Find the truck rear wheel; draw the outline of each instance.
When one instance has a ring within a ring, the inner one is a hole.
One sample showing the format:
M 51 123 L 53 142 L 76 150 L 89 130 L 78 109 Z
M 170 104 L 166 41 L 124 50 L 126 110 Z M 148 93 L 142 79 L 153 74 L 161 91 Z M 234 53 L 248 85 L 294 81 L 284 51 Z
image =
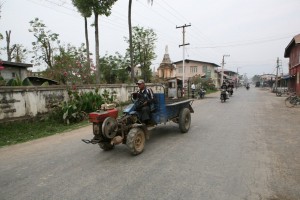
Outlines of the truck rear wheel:
M 145 144 L 145 135 L 144 131 L 140 128 L 132 128 L 129 132 L 127 136 L 126 144 L 133 155 L 137 155 L 143 152 Z
M 191 117 L 190 110 L 188 108 L 184 108 L 180 111 L 179 118 L 179 128 L 182 133 L 184 133 L 188 132 L 188 131 L 190 127 L 191 121 Z

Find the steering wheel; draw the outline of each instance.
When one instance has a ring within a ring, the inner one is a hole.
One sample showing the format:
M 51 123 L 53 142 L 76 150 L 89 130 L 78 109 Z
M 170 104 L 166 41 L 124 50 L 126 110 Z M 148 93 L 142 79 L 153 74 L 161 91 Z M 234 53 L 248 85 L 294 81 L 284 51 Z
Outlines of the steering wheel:
M 135 92 L 133 93 L 131 93 L 131 99 L 132 103 L 136 103 L 139 99 L 139 93 Z

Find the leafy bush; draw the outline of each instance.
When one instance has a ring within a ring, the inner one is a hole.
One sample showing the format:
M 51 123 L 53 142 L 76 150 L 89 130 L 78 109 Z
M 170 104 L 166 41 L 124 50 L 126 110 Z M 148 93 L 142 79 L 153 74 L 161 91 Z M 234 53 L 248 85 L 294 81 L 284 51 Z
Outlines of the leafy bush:
M 25 86 L 32 86 L 33 85 L 28 78 L 26 78 L 22 81 L 22 85 Z
M 40 86 L 49 86 L 49 82 L 47 81 L 43 82 L 44 83 Z
M 201 79 L 200 81 L 200 85 L 207 90 L 211 91 L 215 91 L 216 89 L 216 88 L 212 80 L 210 79 Z
M 68 124 L 73 123 L 75 123 L 83 120 L 87 117 L 87 113 L 95 111 L 100 109 L 101 105 L 104 103 L 109 103 L 113 101 L 114 99 L 114 95 L 115 91 L 110 94 L 106 89 L 103 94 L 103 95 L 98 94 L 98 89 L 97 89 L 93 92 L 79 93 L 78 91 L 74 91 L 68 90 L 69 100 L 62 103 L 61 108 L 62 109 L 57 112 L 61 112 L 63 117 L 63 121 Z
M 32 84 L 28 78 L 26 78 L 22 81 L 20 77 L 18 76 L 15 77 L 17 78 L 11 79 L 6 83 L 6 86 L 32 86 Z
M 5 86 L 6 82 L 2 76 L 0 74 L 0 86 Z

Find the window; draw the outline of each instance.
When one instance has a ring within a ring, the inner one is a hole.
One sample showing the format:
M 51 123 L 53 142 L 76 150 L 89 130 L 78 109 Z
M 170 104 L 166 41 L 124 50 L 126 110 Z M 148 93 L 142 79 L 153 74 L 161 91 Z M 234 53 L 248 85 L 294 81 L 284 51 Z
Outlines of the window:
M 182 67 L 178 67 L 178 73 L 183 73 L 183 68 Z
M 15 78 L 16 76 L 16 75 L 13 71 L 12 73 L 12 78 Z
M 190 69 L 190 73 L 197 73 L 197 71 L 198 67 L 196 66 L 191 66 Z
M 205 73 L 207 72 L 207 66 L 203 66 L 202 68 L 202 72 Z

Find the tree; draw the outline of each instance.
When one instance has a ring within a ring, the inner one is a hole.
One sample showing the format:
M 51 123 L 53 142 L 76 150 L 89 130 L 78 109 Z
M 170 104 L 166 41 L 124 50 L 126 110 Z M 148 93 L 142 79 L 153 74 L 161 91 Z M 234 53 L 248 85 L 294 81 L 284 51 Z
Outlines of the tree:
M 132 25 L 131 12 L 132 4 L 132 0 L 129 0 L 128 13 L 128 20 L 129 36 L 129 50 L 130 60 L 131 76 L 131 80 L 134 81 L 134 70 L 133 59 L 133 55 L 132 38 Z
M 54 57 L 53 67 L 46 70 L 43 74 L 47 78 L 56 80 L 64 84 L 89 84 L 94 82 L 94 69 L 88 64 L 87 59 L 85 55 L 85 48 L 83 43 L 81 47 L 77 48 L 69 44 L 66 46 L 59 46 L 59 53 L 56 55 Z
M 96 62 L 96 82 L 99 83 L 100 83 L 100 61 L 99 44 L 99 40 L 98 21 L 98 16 L 101 15 L 109 16 L 111 13 L 111 9 L 113 5 L 117 0 L 85 0 L 86 4 L 93 12 L 95 18 L 94 22 L 95 30 L 95 44 Z
M 3 36 L 0 32 L 0 43 L 1 41 L 2 39 L 3 41 Z M 0 53 L 1 56 L 1 52 L 0 50 Z M 0 49 L 1 50 L 2 50 L 3 49 Z
M 129 36 L 129 48 L 130 60 L 131 74 L 131 78 L 133 82 L 134 79 L 134 66 L 135 68 L 133 61 L 133 52 L 132 35 L 132 21 L 131 16 L 132 4 L 132 0 L 129 0 L 128 11 L 128 20 Z M 153 0 L 147 0 L 149 4 L 150 3 L 153 4 Z
M 252 79 L 253 82 L 259 82 L 261 80 L 261 76 L 259 75 L 254 75 Z
M 110 84 L 115 83 L 118 81 L 123 83 L 127 81 L 128 77 L 128 72 L 127 68 L 128 64 L 126 61 L 126 59 L 117 52 L 116 51 L 116 55 L 106 55 L 99 60 L 101 60 L 100 64 L 103 75 L 105 81 Z
M 6 47 L 1 48 L 1 50 L 5 50 L 7 54 L 7 61 L 23 62 L 26 59 L 27 49 L 22 46 L 24 45 L 19 44 L 15 44 L 11 45 L 11 31 L 6 31 Z
M 85 32 L 86 48 L 87 62 L 90 66 L 90 57 L 89 42 L 88 33 L 87 18 L 91 17 L 92 13 L 92 10 L 90 6 L 89 7 L 89 2 L 85 0 L 72 0 L 73 4 L 78 10 L 84 18 L 85 28 Z
M 0 2 L 0 20 L 1 18 L 2 7 L 4 3 L 2 2 Z
M 142 73 L 142 77 L 145 81 L 149 81 L 151 77 L 151 71 L 150 67 L 151 65 L 151 61 L 155 59 L 156 55 L 154 51 L 155 45 L 155 41 L 157 40 L 156 33 L 151 29 L 145 29 L 142 27 L 136 26 L 131 30 L 133 30 L 132 41 L 133 62 L 133 66 L 140 66 L 141 68 Z M 127 49 L 127 55 L 130 54 L 130 49 Z M 125 38 L 125 39 L 129 44 L 129 39 Z
M 4 3 L 2 2 L 0 2 L 0 18 L 1 20 L 1 16 L 2 8 Z M 0 42 L 3 38 L 3 36 L 0 32 Z
M 53 66 L 53 61 L 54 53 L 57 48 L 56 46 L 55 48 L 55 43 L 59 44 L 59 42 L 58 38 L 59 34 L 53 33 L 49 30 L 46 30 L 46 26 L 43 22 L 38 19 L 40 18 L 35 18 L 35 19 L 29 22 L 31 27 L 31 29 L 29 29 L 29 32 L 33 32 L 35 39 L 36 37 L 36 42 L 32 42 L 34 55 L 33 57 L 35 64 L 40 65 L 42 60 L 43 61 L 47 64 L 47 67 L 51 69 Z M 38 55 L 41 51 L 42 55 Z
M 28 49 L 24 48 L 24 46 L 20 44 L 15 44 L 15 48 L 12 54 L 12 58 L 13 58 L 15 62 L 19 62 L 20 63 L 25 61 L 26 60 L 27 50 Z
M 7 41 L 6 45 L 7 57 L 7 61 L 12 61 L 12 54 L 14 50 L 16 47 L 16 45 L 12 45 L 12 48 L 10 45 L 10 41 L 11 31 L 9 30 L 10 31 L 6 31 L 6 43 Z

